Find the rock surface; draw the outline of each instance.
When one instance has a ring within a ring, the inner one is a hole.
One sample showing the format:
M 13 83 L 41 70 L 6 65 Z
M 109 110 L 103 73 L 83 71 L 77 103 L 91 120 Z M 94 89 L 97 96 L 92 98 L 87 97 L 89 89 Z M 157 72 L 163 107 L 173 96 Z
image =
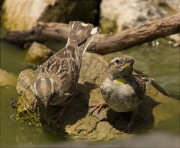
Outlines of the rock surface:
M 10 0 L 5 0 L 4 4 L 3 5 L 3 16 L 2 14 L 3 22 L 4 26 L 9 30 L 23 30 L 30 29 L 33 25 L 34 27 L 39 19 L 40 21 L 40 19 L 44 12 L 44 15 L 47 15 L 47 13 L 45 13 L 45 10 L 49 7 L 54 5 L 55 1 L 56 0 L 45 1 L 47 0 L 43 0 L 25 1 L 18 0 L 14 1 Z M 53 19 L 52 20 L 53 22 Z
M 65 23 L 69 23 L 69 21 L 77 20 L 86 22 L 90 23 L 94 23 L 95 20 L 98 14 L 97 7 L 98 9 L 98 2 L 93 0 L 85 1 L 79 1 L 77 0 L 73 1 L 51 0 L 31 0 L 27 1 L 17 0 L 5 0 L 4 4 L 3 5 L 3 16 L 2 14 L 3 22 L 5 28 L 11 31 L 16 30 L 26 30 L 31 28 L 36 25 L 38 21 L 45 22 L 55 22 L 57 21 Z
M 31 104 L 34 98 L 30 88 L 33 78 L 35 72 L 29 69 L 21 72 L 18 78 L 17 89 L 18 95 L 19 93 L 17 108 L 16 119 L 19 121 L 25 121 L 37 127 L 41 127 L 46 130 L 59 134 L 63 134 L 71 139 L 81 140 L 86 141 L 108 141 L 114 139 L 122 139 L 132 137 L 134 134 L 148 132 L 150 131 L 160 123 L 165 120 L 171 118 L 172 114 L 175 115 L 179 114 L 179 110 L 175 110 L 173 113 L 168 110 L 163 108 L 169 108 L 179 103 L 179 101 L 173 99 L 165 95 L 166 93 L 164 91 L 160 91 L 160 87 L 156 84 L 147 84 L 147 88 L 146 95 L 142 102 L 140 106 L 130 134 L 125 133 L 121 133 L 122 129 L 119 127 L 123 127 L 127 125 L 131 117 L 131 113 L 119 113 L 115 112 L 108 108 L 102 109 L 100 113 L 94 112 L 92 116 L 89 116 L 89 112 L 91 109 L 87 106 L 103 101 L 100 91 L 98 86 L 106 75 L 108 63 L 100 56 L 95 54 L 89 53 L 85 53 L 82 63 L 82 67 L 78 86 L 77 91 L 75 95 L 72 100 L 67 107 L 64 113 L 63 119 L 61 123 L 54 124 L 52 120 L 48 116 L 40 120 L 46 115 L 41 109 L 37 110 L 37 114 L 32 108 Z M 50 114 L 58 111 L 59 107 L 54 107 L 50 109 Z
M 106 0 L 102 0 L 101 6 L 101 15 L 100 24 L 103 33 L 108 33 L 112 32 L 113 33 L 117 32 L 137 26 L 147 21 L 154 21 L 174 14 L 179 12 L 180 8 L 180 5 L 179 0 L 173 0 L 172 3 L 170 1 L 166 0 L 155 1 L 149 0 L 144 1 L 134 0 L 130 2 L 123 0 L 110 0 L 112 1 Z
M 140 1 L 136 0 L 129 3 L 129 2 L 122 0 L 113 0 L 109 1 L 107 0 L 103 0 L 101 4 L 101 18 L 100 23 L 101 21 L 101 27 L 104 33 L 105 30 L 107 34 L 108 33 L 113 29 L 113 31 L 117 32 L 137 26 L 146 21 L 155 20 L 157 20 L 167 15 L 165 11 L 158 12 L 158 11 L 154 5 L 149 1 Z M 114 22 L 113 26 L 109 25 L 107 26 L 105 25 L 110 23 L 108 22 Z M 116 24 L 116 30 L 114 30 L 114 24 Z
M 33 43 L 28 50 L 27 54 L 26 55 L 25 60 L 26 64 L 31 65 L 29 66 L 39 65 L 46 61 L 48 57 L 54 54 L 56 52 L 54 51 L 42 44 L 36 43 L 38 42 L 33 42 Z

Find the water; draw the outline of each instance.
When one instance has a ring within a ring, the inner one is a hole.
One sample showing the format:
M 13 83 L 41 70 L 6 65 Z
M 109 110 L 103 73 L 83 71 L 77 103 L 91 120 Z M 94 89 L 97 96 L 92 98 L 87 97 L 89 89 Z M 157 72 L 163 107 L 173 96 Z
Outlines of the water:
M 165 46 L 160 45 L 158 46 L 152 46 L 145 45 L 141 46 L 138 46 L 128 50 L 120 52 L 109 54 L 105 56 L 111 57 L 115 57 L 121 54 L 127 54 L 133 56 L 135 60 L 135 69 L 140 71 L 155 79 L 156 82 L 169 92 L 171 93 L 174 98 L 179 99 L 179 62 L 180 64 L 179 55 L 179 47 L 172 47 L 171 45 Z M 15 109 L 11 108 L 11 106 L 6 107 L 11 100 L 13 98 L 17 99 L 17 95 L 15 86 L 9 86 L 5 87 L 1 87 L 1 112 L 0 116 L 1 120 L 1 146 L 20 146 L 22 147 L 48 144 L 52 144 L 66 140 L 60 135 L 55 135 L 49 132 L 44 131 L 40 129 L 30 125 L 27 123 L 17 123 L 14 119 L 13 114 L 15 113 Z M 26 52 L 20 48 L 6 43 L 1 43 L 1 68 L 13 74 L 17 77 L 21 71 L 28 68 L 33 68 L 27 66 L 24 62 Z M 171 121 L 167 121 L 155 130 L 166 131 L 173 133 L 179 134 L 178 128 L 179 121 L 176 115 Z M 60 48 L 58 43 L 50 44 L 49 45 L 56 49 Z M 65 44 L 63 43 L 61 46 Z M 175 127 L 177 128 L 170 128 Z
M 179 80 L 180 68 L 179 70 L 180 64 L 180 48 L 178 47 L 173 47 L 173 46 L 166 43 L 164 44 L 155 46 L 151 46 L 145 45 L 134 47 L 128 50 L 120 51 L 122 52 L 112 53 L 105 56 L 109 57 L 113 57 L 111 58 L 118 56 L 122 54 L 126 54 L 134 57 L 135 61 L 134 68 L 142 72 L 155 80 L 156 83 L 158 84 L 167 91 L 170 92 L 173 98 L 180 99 L 179 85 L 180 79 Z
M 65 138 L 59 135 L 55 135 L 49 132 L 44 131 L 40 129 L 30 125 L 26 123 L 17 123 L 14 118 L 15 109 L 14 109 L 9 105 L 12 98 L 17 99 L 18 96 L 16 90 L 16 86 L 5 86 L 7 87 L 2 87 L 0 88 L 1 108 L 1 112 L 0 116 L 1 122 L 1 143 L 0 145 L 9 147 L 10 146 L 26 146 L 43 145 L 47 143 L 55 143 L 66 140 Z M 24 60 L 26 53 L 25 51 L 13 45 L 12 45 L 5 43 L 1 43 L 1 68 L 7 71 L 8 72 L 13 73 L 17 78 L 21 71 L 33 67 L 28 67 L 24 62 Z

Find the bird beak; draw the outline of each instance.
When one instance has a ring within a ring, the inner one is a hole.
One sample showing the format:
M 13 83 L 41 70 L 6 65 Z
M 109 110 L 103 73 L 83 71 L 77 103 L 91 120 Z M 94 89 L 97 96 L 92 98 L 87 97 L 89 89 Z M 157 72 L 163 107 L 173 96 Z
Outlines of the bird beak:
M 40 102 L 42 102 L 42 104 L 46 110 L 48 107 L 48 100 L 46 99 L 44 99 Z
M 123 69 L 130 68 L 134 67 L 133 66 L 134 61 L 128 61 L 123 65 Z

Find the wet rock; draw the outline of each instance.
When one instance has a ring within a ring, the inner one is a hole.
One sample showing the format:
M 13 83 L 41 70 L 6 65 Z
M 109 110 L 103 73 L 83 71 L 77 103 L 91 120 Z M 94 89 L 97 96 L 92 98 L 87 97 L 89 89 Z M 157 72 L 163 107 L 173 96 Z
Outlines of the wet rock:
M 4 87 L 5 86 L 15 86 L 17 81 L 17 80 L 16 76 L 12 73 L 8 73 L 8 72 L 2 69 L 0 69 L 0 86 Z
M 33 43 L 28 50 L 27 54 L 26 55 L 25 60 L 26 64 L 31 65 L 29 66 L 39 65 L 46 61 L 47 59 L 48 58 L 56 52 L 54 51 L 42 44 L 35 42 L 33 42 Z
M 60 110 L 60 107 L 51 107 L 48 115 L 41 109 L 37 107 L 37 112 L 33 110 L 32 102 L 34 98 L 31 89 L 31 85 L 35 72 L 29 69 L 21 72 L 18 78 L 17 91 L 19 95 L 18 99 L 17 108 L 16 119 L 19 121 L 25 121 L 32 125 L 37 126 L 49 131 L 67 136 L 71 139 L 87 141 L 107 141 L 115 139 L 122 139 L 129 138 L 138 133 L 150 132 L 154 127 L 158 127 L 160 123 L 171 118 L 173 114 L 174 115 L 178 115 L 180 111 L 175 109 L 173 113 L 169 111 L 170 107 L 178 106 L 178 101 L 172 98 L 168 97 L 165 91 L 160 91 L 163 89 L 156 84 L 152 83 L 153 84 L 148 83 L 145 97 L 139 107 L 137 115 L 131 130 L 130 134 L 120 132 L 124 129 L 122 127 L 126 126 L 129 122 L 131 117 L 131 113 L 118 113 L 108 108 L 102 109 L 100 113 L 94 112 L 92 116 L 88 116 L 91 109 L 87 106 L 99 103 L 104 100 L 103 99 L 98 86 L 106 75 L 107 62 L 99 55 L 94 54 L 90 53 L 85 53 L 83 59 L 79 82 L 77 90 L 72 100 L 68 105 L 64 113 L 61 123 L 57 122 L 55 125 L 53 118 L 50 118 L 54 115 Z
M 52 0 L 33 0 L 29 1 L 15 0 L 16 1 L 9 0 L 5 0 L 5 1 L 3 5 L 3 16 L 2 14 L 3 22 L 5 28 L 11 31 L 16 30 L 26 30 L 31 28 L 36 25 L 38 21 L 43 22 L 56 22 L 56 21 L 65 23 L 69 23 L 69 21 L 76 20 L 87 22 L 93 24 L 98 14 L 97 7 L 98 9 L 99 2 L 93 0 L 85 1 L 80 1 L 76 0 L 72 1 Z
M 85 56 L 83 56 L 82 61 L 82 65 L 80 73 L 79 83 L 83 84 L 86 83 L 87 85 L 91 83 L 93 84 L 100 85 L 102 81 L 105 77 L 107 74 L 108 67 L 108 63 L 105 61 L 103 57 L 96 54 L 85 53 Z

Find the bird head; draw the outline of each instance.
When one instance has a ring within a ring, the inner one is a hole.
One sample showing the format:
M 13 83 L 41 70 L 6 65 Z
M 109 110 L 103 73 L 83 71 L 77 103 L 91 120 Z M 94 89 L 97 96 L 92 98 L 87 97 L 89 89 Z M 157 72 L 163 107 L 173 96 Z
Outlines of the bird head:
M 123 56 L 121 57 L 117 57 L 111 60 L 111 61 L 109 65 L 109 74 L 110 78 L 114 80 L 115 79 L 121 78 L 123 79 L 129 77 L 132 73 L 133 69 L 133 65 L 134 61 L 133 57 L 129 56 Z
M 56 83 L 50 78 L 39 78 L 38 80 L 34 82 L 33 88 L 35 97 L 38 101 L 39 104 L 42 105 L 45 110 L 49 107 L 50 103 L 53 98 L 53 96 L 55 92 L 55 87 Z

